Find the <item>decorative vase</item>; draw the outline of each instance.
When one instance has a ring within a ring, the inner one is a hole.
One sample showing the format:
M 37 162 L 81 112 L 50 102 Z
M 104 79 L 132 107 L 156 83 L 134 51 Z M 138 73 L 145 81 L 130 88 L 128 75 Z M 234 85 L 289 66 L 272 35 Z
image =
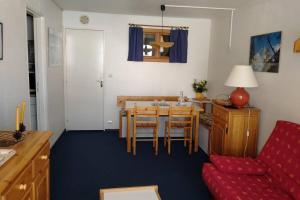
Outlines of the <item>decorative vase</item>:
M 196 95 L 196 99 L 203 99 L 204 97 L 203 93 L 197 92 Z
M 235 105 L 238 108 L 242 108 L 248 104 L 249 100 L 250 97 L 248 92 L 243 88 L 242 87 L 238 87 L 237 89 L 232 92 L 230 96 L 230 100 L 234 106 Z

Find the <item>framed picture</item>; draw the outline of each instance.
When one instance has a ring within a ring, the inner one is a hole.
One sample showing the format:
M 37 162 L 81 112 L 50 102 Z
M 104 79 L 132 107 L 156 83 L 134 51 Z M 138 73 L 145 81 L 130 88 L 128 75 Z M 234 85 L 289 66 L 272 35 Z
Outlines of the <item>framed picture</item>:
M 281 44 L 281 40 L 282 32 L 275 32 L 266 34 L 254 36 L 251 37 L 250 55 L 249 62 L 251 66 L 252 66 L 254 71 L 261 72 L 268 72 L 277 73 L 279 72 L 280 54 Z
M 48 37 L 48 47 L 49 67 L 62 67 L 63 63 L 63 49 L 62 44 L 63 46 L 62 39 L 62 33 L 54 30 L 55 29 L 49 28 Z
M 3 60 L 3 25 L 4 24 L 0 23 L 0 60 Z

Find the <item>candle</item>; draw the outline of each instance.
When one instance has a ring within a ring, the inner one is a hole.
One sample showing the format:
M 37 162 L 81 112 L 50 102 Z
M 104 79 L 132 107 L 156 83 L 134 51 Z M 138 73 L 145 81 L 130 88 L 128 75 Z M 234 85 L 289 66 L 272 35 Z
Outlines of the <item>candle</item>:
M 16 131 L 19 131 L 20 126 L 19 128 L 20 122 L 20 109 L 19 104 L 16 108 Z
M 24 124 L 22 123 L 24 123 L 24 118 L 26 107 L 26 101 L 24 100 L 23 99 L 22 104 L 21 116 L 20 123 Z

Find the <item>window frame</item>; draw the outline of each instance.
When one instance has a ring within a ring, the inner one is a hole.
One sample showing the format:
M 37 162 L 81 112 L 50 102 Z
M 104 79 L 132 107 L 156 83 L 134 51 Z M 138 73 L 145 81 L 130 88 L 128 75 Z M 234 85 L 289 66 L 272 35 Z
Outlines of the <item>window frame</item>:
M 143 28 L 143 41 L 145 37 L 145 35 L 155 35 L 155 42 L 159 42 L 162 35 L 162 34 L 165 35 L 170 36 L 171 29 L 163 29 L 163 34 L 161 29 L 157 29 Z M 161 56 L 160 53 L 160 48 L 158 47 L 152 46 L 152 48 L 156 49 L 155 54 L 154 56 L 143 56 L 144 60 L 144 62 L 169 62 L 169 56 Z M 144 41 L 143 44 L 144 46 Z

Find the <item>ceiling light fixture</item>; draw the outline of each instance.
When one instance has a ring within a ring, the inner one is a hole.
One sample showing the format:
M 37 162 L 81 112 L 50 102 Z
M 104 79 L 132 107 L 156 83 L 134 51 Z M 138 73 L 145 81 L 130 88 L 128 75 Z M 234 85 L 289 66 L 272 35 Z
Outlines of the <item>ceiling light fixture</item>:
M 169 48 L 173 46 L 174 46 L 174 42 L 165 42 L 163 37 L 164 33 L 164 17 L 165 5 L 161 5 L 162 20 L 161 31 L 160 41 L 151 42 L 150 45 L 153 46 L 161 47 L 165 48 Z

